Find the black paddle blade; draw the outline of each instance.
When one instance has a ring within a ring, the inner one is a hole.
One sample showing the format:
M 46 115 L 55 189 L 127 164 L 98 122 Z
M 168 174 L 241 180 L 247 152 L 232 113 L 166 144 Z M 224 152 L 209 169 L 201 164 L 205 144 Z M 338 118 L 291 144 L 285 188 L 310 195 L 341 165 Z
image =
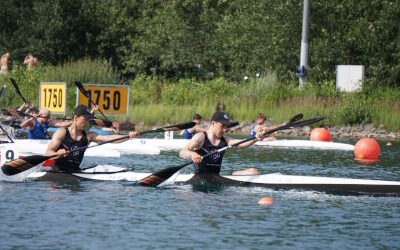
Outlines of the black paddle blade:
M 185 123 L 174 125 L 164 127 L 151 130 L 141 131 L 140 133 L 141 135 L 149 133 L 157 132 L 170 131 L 177 131 L 190 128 L 196 125 L 196 123 L 194 122 L 187 122 L 189 123 Z
M 186 123 L 174 125 L 169 126 L 161 128 L 164 131 L 175 131 L 191 128 L 197 124 L 194 122 L 189 122 L 187 123 Z
M 239 125 L 239 122 L 237 121 L 233 121 L 235 122 L 231 122 L 227 127 L 227 128 L 231 128 Z
M 158 171 L 154 173 L 147 177 L 146 177 L 139 181 L 139 185 L 143 186 L 154 187 L 158 186 L 160 184 L 165 181 L 177 172 L 184 167 L 193 163 L 194 162 L 190 161 L 178 166 L 166 168 Z
M 0 91 L 0 97 L 3 96 L 6 90 L 6 85 L 3 85 L 2 89 Z
M 78 88 L 81 93 L 88 98 L 89 98 L 89 96 L 87 92 L 84 88 L 81 82 L 77 81 L 74 82 L 74 83 Z
M 29 104 L 29 106 L 31 106 L 30 104 L 24 97 L 20 91 L 18 86 L 14 78 L 10 78 L 10 80 L 15 89 L 17 93 L 21 98 L 24 102 L 25 103 Z
M 290 119 L 289 123 L 293 123 L 293 122 L 301 120 L 303 118 L 303 114 L 301 113 L 298 114 L 294 116 Z
M 2 171 L 5 175 L 10 176 L 18 174 L 31 168 L 41 163 L 50 158 L 55 157 L 53 156 L 31 155 L 33 156 L 29 156 L 19 159 L 13 160 L 5 164 L 1 167 Z
M 90 122 L 91 125 L 93 125 L 101 127 L 112 127 L 113 125 L 114 124 L 110 121 L 103 120 L 99 119 L 91 119 Z
M 315 123 L 325 119 L 325 117 L 316 117 L 311 119 L 295 122 L 290 124 L 288 124 L 289 126 L 289 128 L 300 127 L 301 127 Z

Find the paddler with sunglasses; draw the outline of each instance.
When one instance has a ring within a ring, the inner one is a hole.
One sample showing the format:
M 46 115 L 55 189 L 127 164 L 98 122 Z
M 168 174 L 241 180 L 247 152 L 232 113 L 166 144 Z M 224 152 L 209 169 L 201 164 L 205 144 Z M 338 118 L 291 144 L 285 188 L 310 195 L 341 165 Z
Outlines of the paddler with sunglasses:
M 238 141 L 223 137 L 230 122 L 228 115 L 221 111 L 216 111 L 212 117 L 210 126 L 206 132 L 198 133 L 193 136 L 191 140 L 180 152 L 179 156 L 182 158 L 191 158 L 194 163 L 194 171 L 195 175 L 219 175 L 223 158 L 225 151 L 220 152 L 216 152 L 219 149 L 233 144 Z M 232 175 L 253 175 L 260 174 L 256 168 L 249 168 L 239 171 L 235 171 Z M 257 140 L 261 139 L 263 132 L 259 132 L 255 139 L 239 145 L 236 147 L 242 148 L 246 148 L 254 144 Z M 216 153 L 203 159 L 200 157 L 213 151 L 215 151 Z
M 34 115 L 28 119 L 23 121 L 20 125 L 23 128 L 27 128 L 28 132 L 28 139 L 47 139 L 49 138 L 48 131 L 47 131 L 49 127 L 67 127 L 71 125 L 73 123 L 70 121 L 66 121 L 54 120 L 54 121 L 50 119 L 50 112 L 48 108 L 42 108 L 37 115 Z

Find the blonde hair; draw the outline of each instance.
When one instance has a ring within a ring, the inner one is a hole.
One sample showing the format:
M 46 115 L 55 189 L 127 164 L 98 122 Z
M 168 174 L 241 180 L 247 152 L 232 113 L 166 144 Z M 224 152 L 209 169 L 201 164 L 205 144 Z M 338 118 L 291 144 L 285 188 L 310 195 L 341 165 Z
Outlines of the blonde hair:
M 40 110 L 38 116 L 39 114 L 39 116 L 43 114 L 48 114 L 49 116 L 51 112 L 50 111 L 48 108 L 43 108 L 41 109 Z

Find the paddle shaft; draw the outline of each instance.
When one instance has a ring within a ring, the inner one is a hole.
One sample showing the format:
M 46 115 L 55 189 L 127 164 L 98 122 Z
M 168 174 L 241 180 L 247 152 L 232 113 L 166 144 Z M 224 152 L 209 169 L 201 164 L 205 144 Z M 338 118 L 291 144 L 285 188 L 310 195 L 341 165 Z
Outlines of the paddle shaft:
M 16 79 L 10 78 L 10 80 L 16 91 L 19 96 L 20 96 L 24 103 L 29 104 L 27 105 L 32 106 L 28 100 L 27 102 L 27 98 L 26 100 L 20 91 L 18 86 L 15 80 Z
M 7 133 L 1 125 L 0 124 L 0 128 L 12 143 L 14 143 L 13 139 L 9 136 L 8 131 Z
M 190 122 L 181 124 L 176 125 L 168 126 L 151 130 L 139 131 L 140 135 L 141 135 L 154 132 L 158 132 L 175 130 L 179 130 L 187 128 L 193 127 L 195 123 L 193 122 Z M 124 135 L 126 136 L 120 136 L 122 137 L 112 139 L 105 142 L 99 143 L 97 145 L 80 147 L 70 151 L 68 152 L 73 152 L 85 149 L 96 147 L 104 144 L 122 140 L 129 139 L 130 136 L 128 135 Z
M 81 82 L 77 81 L 74 82 L 75 84 L 78 88 L 81 93 L 88 98 L 91 103 L 96 106 L 97 106 L 97 104 L 93 102 L 93 101 L 86 90 L 84 88 Z M 105 115 L 99 108 L 98 110 L 104 118 L 108 121 L 110 120 L 105 116 Z

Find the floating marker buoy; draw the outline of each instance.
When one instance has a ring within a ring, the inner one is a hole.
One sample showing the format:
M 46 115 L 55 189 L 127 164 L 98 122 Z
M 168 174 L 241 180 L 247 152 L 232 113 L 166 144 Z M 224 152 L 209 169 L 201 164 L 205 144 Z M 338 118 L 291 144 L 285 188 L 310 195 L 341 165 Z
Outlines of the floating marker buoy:
M 258 202 L 259 205 L 268 206 L 273 204 L 274 202 L 272 198 L 268 197 L 262 197 Z
M 373 162 L 378 161 L 379 156 L 380 152 L 380 147 L 376 140 L 369 138 L 361 138 L 355 145 L 354 151 L 355 159 L 356 160 L 366 162 Z
M 328 130 L 324 128 L 316 128 L 312 130 L 310 134 L 310 141 L 320 141 L 331 142 L 331 138 L 330 134 Z
M 391 147 L 392 146 L 392 142 L 390 141 L 389 140 L 386 144 L 387 147 Z

